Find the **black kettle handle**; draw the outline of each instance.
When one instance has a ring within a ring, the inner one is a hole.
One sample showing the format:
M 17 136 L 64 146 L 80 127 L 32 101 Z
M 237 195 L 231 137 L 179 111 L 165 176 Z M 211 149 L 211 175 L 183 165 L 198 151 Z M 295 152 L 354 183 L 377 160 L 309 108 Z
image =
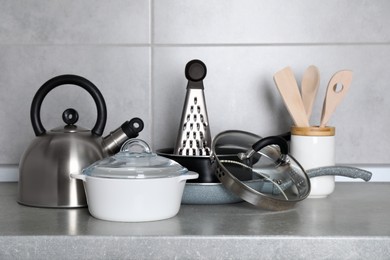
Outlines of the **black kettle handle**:
M 80 76 L 74 75 L 60 75 L 49 80 L 42 85 L 35 95 L 33 99 L 30 112 L 31 123 L 36 136 L 43 135 L 46 131 L 42 124 L 40 114 L 42 102 L 48 93 L 55 88 L 61 85 L 70 84 L 79 86 L 86 90 L 92 97 L 96 105 L 97 109 L 97 120 L 94 126 L 91 131 L 94 134 L 98 136 L 102 136 L 105 126 L 107 118 L 107 111 L 105 101 L 101 93 L 98 89 L 93 83 L 86 79 Z

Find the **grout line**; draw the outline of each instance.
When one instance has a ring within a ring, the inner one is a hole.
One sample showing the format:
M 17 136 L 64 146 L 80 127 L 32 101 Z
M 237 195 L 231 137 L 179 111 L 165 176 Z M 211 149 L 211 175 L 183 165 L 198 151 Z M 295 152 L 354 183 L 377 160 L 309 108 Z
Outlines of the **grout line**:
M 337 43 L 156 43 L 152 44 L 157 47 L 277 47 L 300 46 L 308 46 L 306 47 L 315 46 L 364 46 L 368 45 L 379 46 L 385 46 L 390 44 L 390 42 L 376 43 L 365 42 L 359 43 L 341 43 L 343 42 Z
M 153 46 L 154 42 L 154 0 L 148 0 L 150 1 L 149 10 L 149 16 L 150 14 L 149 21 L 149 38 L 150 46 Z
M 154 42 L 154 0 L 150 0 L 149 5 L 149 43 L 150 41 L 149 50 L 149 63 L 150 61 L 149 68 L 150 69 L 149 74 L 150 80 L 149 85 L 150 83 L 149 89 L 150 93 L 149 94 L 149 106 L 150 110 L 149 112 L 150 134 L 150 143 L 152 144 L 152 148 L 153 150 L 154 138 L 154 134 L 153 136 L 154 130 L 154 119 L 153 121 L 154 115 L 154 80 L 153 76 L 154 72 L 154 46 L 153 48 Z
M 0 46 L 31 46 L 62 47 L 113 47 L 111 46 L 120 47 L 187 47 L 273 47 L 304 46 L 308 47 L 313 46 L 385 46 L 390 45 L 390 42 L 381 42 L 379 43 L 371 42 L 349 43 L 345 42 L 323 43 L 155 43 L 154 34 L 154 27 L 153 25 L 154 21 L 151 9 L 150 24 L 150 29 L 149 38 L 150 43 L 101 43 L 103 44 L 95 43 L 88 44 L 82 43 L 60 44 L 56 43 L 0 43 Z M 150 0 L 152 4 L 155 1 Z
M 0 46 L 22 46 L 43 47 L 115 47 L 150 47 L 150 43 L 89 43 L 71 43 L 67 44 L 59 43 L 0 43 Z

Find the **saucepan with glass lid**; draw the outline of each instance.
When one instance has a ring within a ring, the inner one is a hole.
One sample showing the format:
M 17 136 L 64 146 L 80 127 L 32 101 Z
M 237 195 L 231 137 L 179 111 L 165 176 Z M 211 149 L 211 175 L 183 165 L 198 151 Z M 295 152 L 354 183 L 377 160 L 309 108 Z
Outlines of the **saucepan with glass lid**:
M 306 198 L 310 192 L 310 181 L 308 176 L 300 164 L 292 156 L 288 154 L 288 145 L 286 140 L 279 136 L 271 136 L 255 140 L 253 136 L 243 131 L 231 130 L 218 134 L 214 139 L 212 145 L 212 159 L 216 166 L 216 176 L 226 189 L 235 195 L 248 202 L 258 207 L 270 210 L 284 210 L 292 208 L 298 202 Z

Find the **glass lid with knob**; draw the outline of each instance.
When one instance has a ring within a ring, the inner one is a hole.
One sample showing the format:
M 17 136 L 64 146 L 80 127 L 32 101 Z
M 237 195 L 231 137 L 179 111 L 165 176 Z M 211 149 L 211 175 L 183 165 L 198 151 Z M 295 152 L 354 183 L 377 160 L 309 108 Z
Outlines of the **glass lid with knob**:
M 123 144 L 120 152 L 112 156 L 96 162 L 83 170 L 83 174 L 93 177 L 104 178 L 127 179 L 141 179 L 164 178 L 169 178 L 179 176 L 188 173 L 187 169 L 174 161 L 151 152 L 151 150 L 147 143 L 139 139 L 130 139 Z
M 217 135 L 213 141 L 212 147 L 213 157 L 217 164 L 216 175 L 223 185 L 234 194 L 240 197 L 244 200 L 256 206 L 271 210 L 285 210 L 293 207 L 295 203 L 304 199 L 310 194 L 310 182 L 309 178 L 304 170 L 294 158 L 288 154 L 288 144 L 283 138 L 276 136 L 272 136 L 260 139 L 256 139 L 256 135 L 242 131 L 231 130 L 223 132 Z

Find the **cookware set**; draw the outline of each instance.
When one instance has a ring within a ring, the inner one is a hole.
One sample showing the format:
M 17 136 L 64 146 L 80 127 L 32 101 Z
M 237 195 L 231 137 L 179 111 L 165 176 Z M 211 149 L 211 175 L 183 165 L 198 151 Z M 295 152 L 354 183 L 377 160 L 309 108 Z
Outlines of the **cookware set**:
M 39 207 L 70 208 L 87 206 L 91 215 L 102 220 L 132 222 L 161 220 L 175 216 L 178 212 L 181 204 L 222 204 L 246 201 L 262 209 L 271 210 L 284 210 L 292 208 L 298 202 L 307 198 L 310 193 L 312 177 L 327 175 L 338 175 L 369 180 L 372 174 L 356 168 L 335 166 L 327 166 L 306 170 L 289 152 L 289 143 L 290 135 L 261 137 L 255 134 L 239 130 L 229 130 L 218 134 L 212 139 L 203 82 L 207 73 L 206 65 L 201 60 L 191 60 L 185 67 L 184 74 L 188 81 L 186 94 L 175 143 L 171 148 L 157 149 L 154 154 L 147 143 L 137 137 L 144 127 L 143 121 L 136 117 L 126 122 L 107 136 L 102 138 L 107 116 L 107 111 L 104 99 L 97 87 L 87 79 L 74 75 L 61 75 L 50 80 L 43 84 L 34 97 L 31 107 L 31 121 L 36 137 L 21 157 L 18 202 L 23 205 Z M 62 116 L 66 125 L 48 131 L 43 127 L 40 117 L 40 109 L 44 98 L 51 90 L 59 86 L 70 84 L 79 86 L 92 96 L 97 108 L 97 120 L 91 131 L 77 126 L 78 112 L 72 108 L 65 110 Z M 287 68 L 275 74 L 275 82 L 291 115 L 296 126 L 309 127 L 309 119 L 319 83 L 318 69 L 314 66 L 310 66 L 304 75 L 302 86 L 302 98 L 291 69 Z M 326 125 L 330 115 L 343 97 L 333 97 L 331 92 L 326 97 L 321 125 Z M 348 89 L 351 79 L 350 71 L 343 71 L 333 77 L 329 85 L 341 82 L 344 92 Z

